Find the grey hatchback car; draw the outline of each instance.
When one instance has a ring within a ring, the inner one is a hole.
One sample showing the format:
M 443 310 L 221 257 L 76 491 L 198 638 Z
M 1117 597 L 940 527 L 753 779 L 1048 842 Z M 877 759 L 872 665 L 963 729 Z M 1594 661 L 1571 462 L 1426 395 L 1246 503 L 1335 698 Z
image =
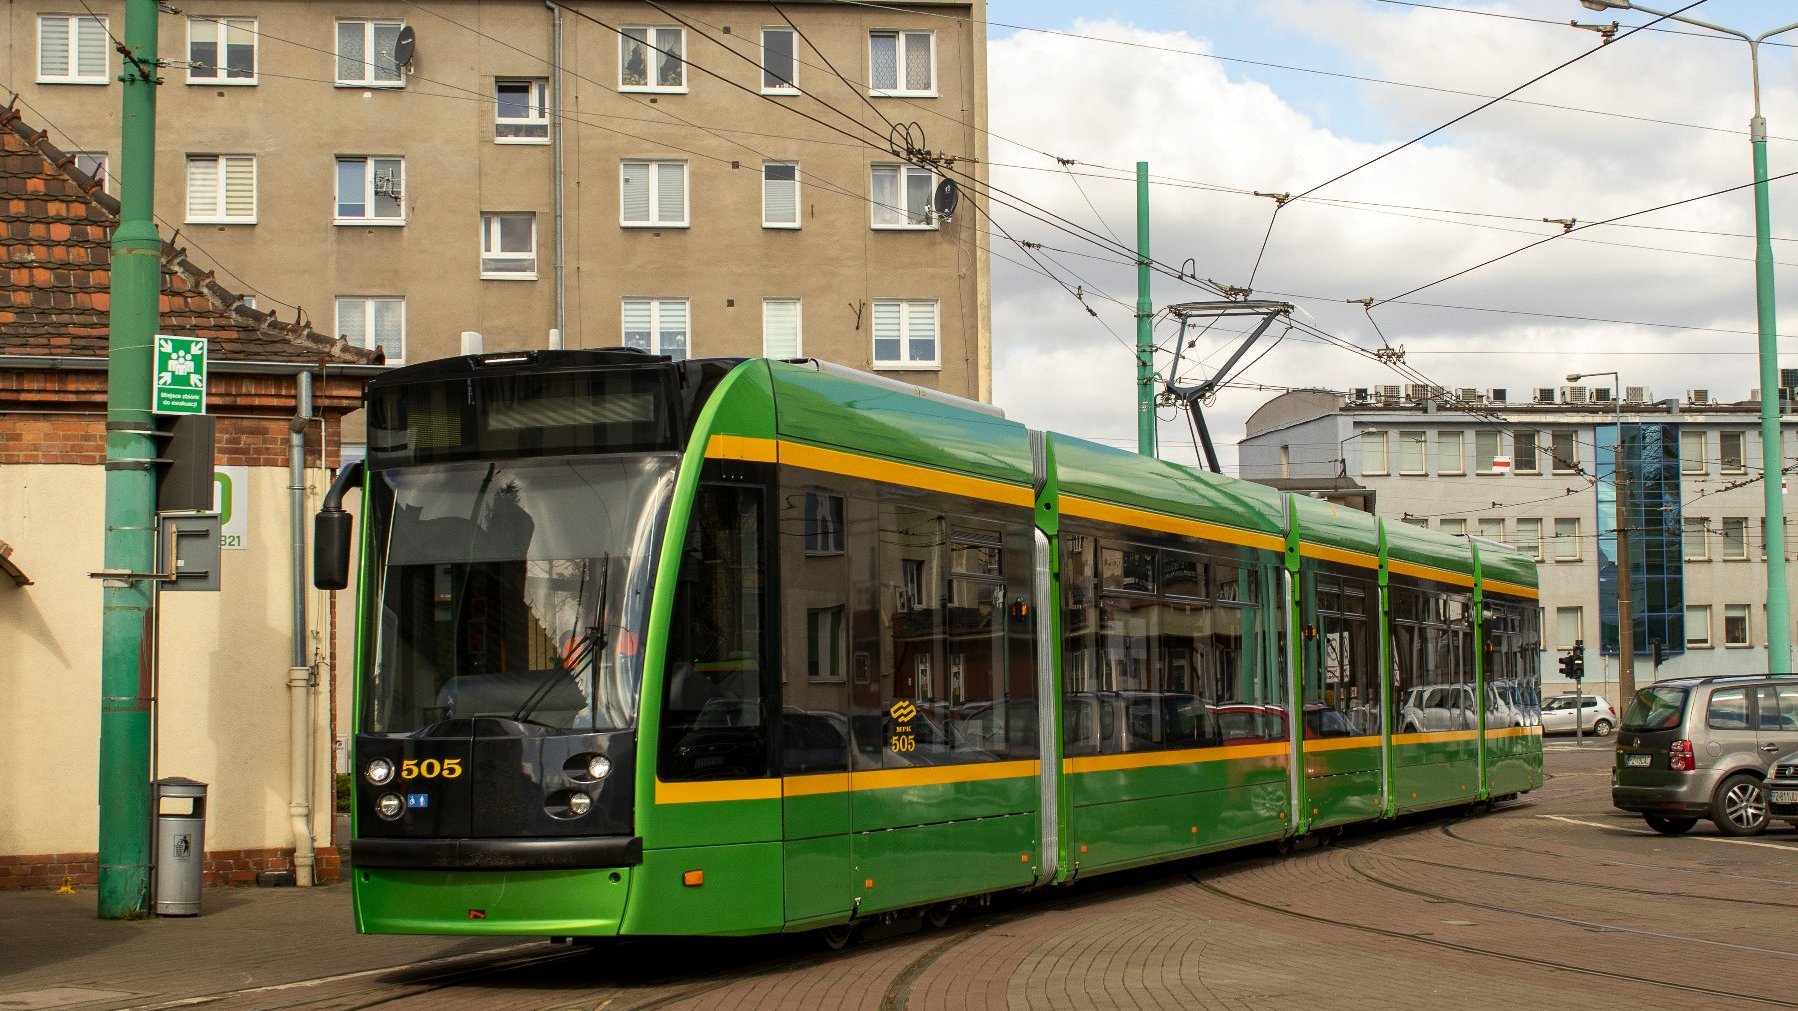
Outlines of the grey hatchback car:
M 1612 792 L 1614 807 L 1639 813 L 1654 830 L 1671 835 L 1687 832 L 1702 818 L 1710 819 L 1724 835 L 1754 835 L 1764 831 L 1770 819 L 1763 779 L 1776 756 L 1798 749 L 1798 678 L 1791 675 L 1692 677 L 1656 682 L 1637 691 L 1618 730 Z

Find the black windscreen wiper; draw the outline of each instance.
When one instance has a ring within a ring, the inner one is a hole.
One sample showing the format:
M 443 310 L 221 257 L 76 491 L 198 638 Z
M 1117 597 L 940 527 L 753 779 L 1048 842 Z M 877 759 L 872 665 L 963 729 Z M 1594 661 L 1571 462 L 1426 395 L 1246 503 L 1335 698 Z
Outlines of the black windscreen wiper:
M 608 552 L 603 559 L 596 621 L 589 624 L 579 637 L 568 644 L 572 649 L 562 658 L 560 666 L 550 672 L 523 702 L 512 718 L 519 721 L 527 720 L 548 698 L 562 676 L 579 677 L 579 672 L 597 660 L 609 642 L 605 619 L 609 588 L 610 556 Z M 582 590 L 577 592 L 584 593 L 585 580 L 583 576 Z

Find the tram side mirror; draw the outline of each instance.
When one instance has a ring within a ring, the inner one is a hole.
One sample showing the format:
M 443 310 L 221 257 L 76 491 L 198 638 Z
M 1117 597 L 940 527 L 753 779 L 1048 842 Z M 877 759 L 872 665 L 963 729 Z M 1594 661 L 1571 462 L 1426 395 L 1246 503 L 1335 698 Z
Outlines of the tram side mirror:
M 353 520 L 351 515 L 340 508 L 324 508 L 315 515 L 313 577 L 315 587 L 322 590 L 344 590 L 348 585 Z
M 353 519 L 342 507 L 342 499 L 349 489 L 360 484 L 364 469 L 363 463 L 359 461 L 345 465 L 340 471 L 325 497 L 320 510 L 315 517 L 314 538 L 313 581 L 316 588 L 324 590 L 341 590 L 347 588 L 351 553 Z

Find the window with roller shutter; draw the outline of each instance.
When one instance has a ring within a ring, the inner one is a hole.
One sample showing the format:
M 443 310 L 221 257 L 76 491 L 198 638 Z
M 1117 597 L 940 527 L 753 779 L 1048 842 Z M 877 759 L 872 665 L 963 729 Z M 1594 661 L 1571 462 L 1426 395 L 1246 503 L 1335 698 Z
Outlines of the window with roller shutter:
M 782 359 L 798 358 L 802 356 L 801 320 L 802 308 L 800 298 L 767 298 L 763 300 L 764 314 L 764 357 Z
M 628 227 L 685 227 L 689 224 L 687 193 L 687 164 L 683 161 L 646 161 L 623 161 L 621 169 L 621 225 Z
M 104 85 L 109 83 L 109 47 L 108 18 L 85 15 L 51 14 L 39 16 L 39 64 L 37 82 L 44 84 L 89 84 Z
M 874 368 L 879 369 L 933 369 L 939 367 L 939 305 L 937 300 L 880 299 L 873 302 Z
M 255 224 L 257 217 L 256 190 L 256 163 L 253 155 L 190 155 L 187 160 L 187 208 L 186 221 L 190 223 L 216 223 Z
M 763 225 L 767 228 L 782 228 L 795 229 L 800 227 L 798 164 L 791 162 L 765 162 L 763 166 Z

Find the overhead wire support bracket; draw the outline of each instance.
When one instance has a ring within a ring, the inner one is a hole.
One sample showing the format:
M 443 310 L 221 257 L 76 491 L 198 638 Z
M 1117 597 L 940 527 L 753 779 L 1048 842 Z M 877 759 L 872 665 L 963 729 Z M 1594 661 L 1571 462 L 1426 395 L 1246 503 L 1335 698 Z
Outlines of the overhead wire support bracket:
M 1214 473 L 1221 473 L 1221 467 L 1202 412 L 1202 402 L 1226 382 L 1232 370 L 1275 321 L 1289 316 L 1296 306 L 1288 302 L 1260 300 L 1232 300 L 1182 303 L 1167 307 L 1167 313 L 1180 321 L 1174 361 L 1164 385 L 1164 394 L 1169 401 L 1185 407 L 1189 412 L 1191 423 L 1202 444 L 1206 467 Z M 1226 362 L 1208 379 L 1193 385 L 1182 385 L 1177 382 L 1181 358 L 1187 345 L 1186 331 L 1194 319 L 1205 319 L 1207 328 L 1224 318 L 1260 317 L 1260 321 Z

